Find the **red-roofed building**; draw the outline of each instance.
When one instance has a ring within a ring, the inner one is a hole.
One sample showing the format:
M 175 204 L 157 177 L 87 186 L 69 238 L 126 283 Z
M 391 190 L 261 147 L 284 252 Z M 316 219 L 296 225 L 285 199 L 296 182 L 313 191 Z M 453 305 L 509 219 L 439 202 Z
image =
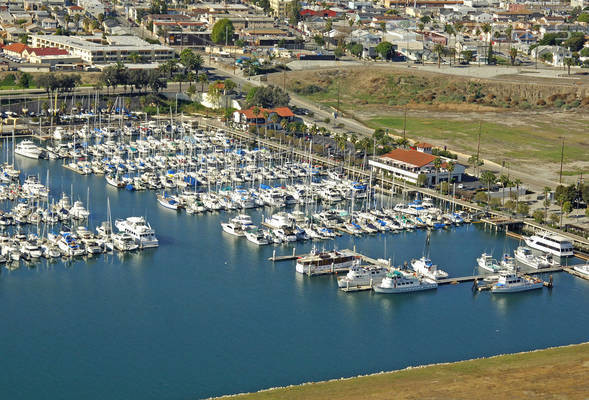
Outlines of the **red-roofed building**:
M 249 126 L 257 126 L 261 127 L 266 126 L 272 129 L 281 129 L 280 121 L 285 119 L 289 122 L 293 122 L 295 115 L 288 107 L 278 107 L 273 109 L 269 109 L 258 107 L 259 110 L 256 116 L 254 112 L 254 107 L 250 107 L 249 109 L 235 111 L 233 115 L 234 117 L 234 122 L 245 128 Z M 272 115 L 276 115 L 278 118 L 275 124 L 272 121 Z
M 67 7 L 68 14 L 71 15 L 80 14 L 81 16 L 84 12 L 84 8 L 81 7 L 76 5 L 72 5 L 72 6 Z
M 321 10 L 317 11 L 309 9 L 304 9 L 300 11 L 300 15 L 304 17 L 309 16 L 316 16 L 324 18 L 332 18 L 336 17 L 337 13 L 335 11 L 331 10 Z
M 443 180 L 448 180 L 448 171 L 446 168 L 450 161 L 440 157 L 444 161 L 441 168 L 436 172 L 434 165 L 434 161 L 437 156 L 413 149 L 407 150 L 398 148 L 388 153 L 369 161 L 371 168 L 382 170 L 393 175 L 395 179 L 401 179 L 416 184 L 420 175 L 424 175 L 428 186 L 436 184 Z M 454 168 L 450 175 L 452 181 L 461 182 L 465 169 L 464 165 L 458 164 L 454 164 Z
M 16 57 L 23 57 L 23 52 L 28 49 L 30 49 L 30 47 L 25 44 L 21 43 L 13 43 L 2 47 L 5 54 Z
M 53 47 L 49 47 L 45 48 L 29 48 L 22 52 L 22 56 L 27 59 L 33 56 L 41 57 L 48 56 L 68 55 L 69 54 L 67 50 Z

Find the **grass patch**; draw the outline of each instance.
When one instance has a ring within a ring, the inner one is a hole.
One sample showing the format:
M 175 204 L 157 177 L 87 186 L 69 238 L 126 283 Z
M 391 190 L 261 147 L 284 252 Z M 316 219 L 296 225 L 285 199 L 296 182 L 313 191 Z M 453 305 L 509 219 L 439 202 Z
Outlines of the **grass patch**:
M 589 382 L 586 378 L 589 370 L 589 343 L 532 352 L 501 356 L 442 365 L 436 365 L 356 378 L 309 384 L 231 397 L 240 400 L 289 399 L 306 399 L 310 400 L 327 399 L 345 400 L 350 399 L 439 399 L 536 398 L 585 398 L 589 390 Z
M 565 136 L 565 161 L 578 160 L 584 161 L 589 151 L 584 130 L 572 131 L 570 126 L 562 127 L 546 124 L 533 127 L 525 126 L 511 126 L 507 124 L 486 122 L 482 124 L 481 149 L 482 154 L 491 156 L 498 161 L 505 160 L 524 162 L 538 160 L 556 163 L 560 162 L 561 150 L 561 142 L 560 135 Z M 407 117 L 407 133 L 410 138 L 422 140 L 434 140 L 467 154 L 476 153 L 479 129 L 478 121 L 469 121 L 449 119 Z M 363 122 L 371 128 L 385 128 L 398 133 L 403 131 L 403 117 L 376 117 Z

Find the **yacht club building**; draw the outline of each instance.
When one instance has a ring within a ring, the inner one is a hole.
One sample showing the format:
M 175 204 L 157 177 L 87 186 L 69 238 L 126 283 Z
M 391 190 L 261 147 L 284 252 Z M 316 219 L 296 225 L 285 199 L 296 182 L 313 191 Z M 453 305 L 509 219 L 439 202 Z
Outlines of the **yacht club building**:
M 383 171 L 393 175 L 395 179 L 401 179 L 414 184 L 418 183 L 418 178 L 420 174 L 424 174 L 427 179 L 427 185 L 431 186 L 448 179 L 448 171 L 446 168 L 451 160 L 441 157 L 442 163 L 436 178 L 436 171 L 434 165 L 434 160 L 439 157 L 425 152 L 412 149 L 408 150 L 398 148 L 388 153 L 371 160 L 369 160 L 369 164 L 376 173 Z M 463 165 L 456 163 L 453 171 L 450 176 L 454 182 L 461 182 L 465 168 Z M 417 147 L 423 150 L 423 147 Z

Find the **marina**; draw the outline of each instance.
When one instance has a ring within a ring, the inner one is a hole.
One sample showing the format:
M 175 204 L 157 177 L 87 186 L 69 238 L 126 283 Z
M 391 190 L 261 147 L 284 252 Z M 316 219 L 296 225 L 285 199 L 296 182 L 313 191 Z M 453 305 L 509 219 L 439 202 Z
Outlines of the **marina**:
M 235 178 L 220 186 L 203 180 L 199 188 L 165 187 L 167 180 L 184 182 L 184 177 L 168 178 L 170 165 L 162 166 L 164 188 L 129 190 L 106 182 L 107 173 L 80 174 L 77 168 L 63 168 L 69 161 L 34 159 L 6 153 L 4 173 L 10 173 L 12 165 L 21 172 L 20 188 L 7 182 L 2 205 L 6 214 L 11 214 L 20 201 L 25 176 L 33 176 L 50 190 L 48 198 L 40 202 L 44 208 L 57 203 L 66 192 L 71 206 L 78 200 L 90 214 L 76 223 L 95 233 L 108 218 L 110 204 L 112 227 L 118 232 L 115 220 L 141 216 L 157 234 L 158 246 L 140 251 L 110 250 L 95 257 L 84 256 L 46 259 L 0 270 L 0 299 L 3 303 L 1 339 L 11 343 L 2 363 L 12 366 L 0 377 L 2 388 L 21 383 L 28 396 L 76 371 L 80 375 L 71 393 L 91 391 L 100 396 L 113 397 L 105 382 L 120 379 L 133 383 L 123 387 L 115 398 L 141 397 L 147 398 L 207 396 L 324 379 L 440 361 L 449 361 L 586 340 L 587 314 L 571 311 L 589 302 L 589 281 L 558 272 L 558 266 L 530 271 L 546 283 L 553 273 L 553 288 L 506 295 L 473 294 L 471 281 L 489 278 L 475 267 L 481 252 L 514 254 L 520 241 L 481 224 L 451 222 L 450 208 L 434 199 L 430 208 L 439 210 L 441 227 L 428 226 L 426 219 L 420 228 L 408 205 L 416 200 L 406 194 L 370 194 L 371 198 L 349 198 L 334 203 L 318 200 L 295 204 L 238 208 L 218 207 L 222 198 L 233 198 L 223 187 L 235 186 Z M 436 282 L 438 289 L 399 294 L 378 294 L 365 290 L 352 294 L 339 285 L 346 272 L 309 277 L 296 271 L 296 260 L 312 253 L 333 250 L 359 257 L 363 266 L 411 268 L 410 261 L 424 256 L 428 232 L 431 237 L 428 257 L 450 275 Z M 305 238 L 262 245 L 224 231 L 221 224 L 248 214 L 253 225 L 267 231 L 283 228 L 280 221 L 291 221 L 305 230 L 322 224 L 330 230 L 333 217 L 340 217 L 339 225 L 352 233 L 340 232 L 328 238 Z M 415 330 L 438 332 L 429 344 L 400 352 L 393 361 L 364 342 L 366 326 L 371 328 L 371 342 L 412 341 Z M 244 190 L 261 192 L 261 183 L 273 189 L 292 188 L 309 178 L 305 176 L 240 183 Z M 23 371 L 30 369 L 33 358 L 47 371 L 34 386 L 26 386 Z M 177 212 L 162 206 L 156 197 L 165 193 L 183 206 Z M 24 221 L 17 226 L 26 234 L 37 232 L 37 224 Z M 373 231 L 379 220 L 392 222 L 397 229 Z M 304 172 L 306 160 L 283 157 L 279 164 L 298 163 Z M 561 321 L 551 332 L 542 329 L 547 318 Z M 307 340 L 293 331 L 292 326 L 314 334 Z M 252 357 L 264 355 L 265 366 L 251 364 Z M 343 183 L 324 169 L 322 179 Z M 345 343 L 358 343 L 352 352 L 341 352 Z M 92 378 L 95 367 L 105 371 L 105 377 Z M 269 367 L 283 372 L 269 378 L 265 372 Z M 202 370 L 202 364 L 212 371 L 226 371 L 224 376 Z M 89 168 L 103 169 L 88 156 Z M 293 358 L 292 365 L 284 366 L 283 357 Z M 74 344 L 75 355 L 62 350 Z M 565 268 L 578 261 L 568 257 Z M 125 366 L 120 364 L 120 354 L 125 352 Z M 432 361 L 431 347 L 439 349 Z M 229 333 L 238 325 L 240 335 Z M 20 397 L 10 388 L 6 395 Z M 31 189 L 44 191 L 31 181 Z M 162 365 L 155 371 L 145 365 Z M 45 332 L 31 340 L 33 332 Z M 351 217 L 360 228 L 346 221 Z M 287 325 L 277 314 L 288 317 Z M 252 320 L 265 319 L 263 326 Z M 118 248 L 126 247 L 122 237 Z M 229 360 L 219 355 L 233 354 Z M 85 299 L 78 304 L 72 298 Z M 8 225 L 10 232 L 18 225 Z M 229 361 L 235 368 L 225 368 Z

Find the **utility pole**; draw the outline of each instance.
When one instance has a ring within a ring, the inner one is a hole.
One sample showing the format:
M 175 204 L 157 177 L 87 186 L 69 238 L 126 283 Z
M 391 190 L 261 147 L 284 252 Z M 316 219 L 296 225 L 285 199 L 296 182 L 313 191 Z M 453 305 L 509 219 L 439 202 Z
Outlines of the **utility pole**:
M 478 174 L 476 171 L 478 171 L 479 166 L 480 162 L 480 143 L 482 127 L 482 122 L 483 121 L 479 120 L 479 126 L 478 141 L 477 146 L 476 163 L 475 173 L 477 176 L 478 178 Z
M 405 141 L 406 137 L 406 129 L 407 111 L 407 105 L 405 105 L 404 114 L 403 132 L 403 138 Z
M 560 169 L 559 184 L 562 184 L 562 176 L 563 168 L 564 150 L 564 136 L 560 138 L 562 139 L 561 154 Z

